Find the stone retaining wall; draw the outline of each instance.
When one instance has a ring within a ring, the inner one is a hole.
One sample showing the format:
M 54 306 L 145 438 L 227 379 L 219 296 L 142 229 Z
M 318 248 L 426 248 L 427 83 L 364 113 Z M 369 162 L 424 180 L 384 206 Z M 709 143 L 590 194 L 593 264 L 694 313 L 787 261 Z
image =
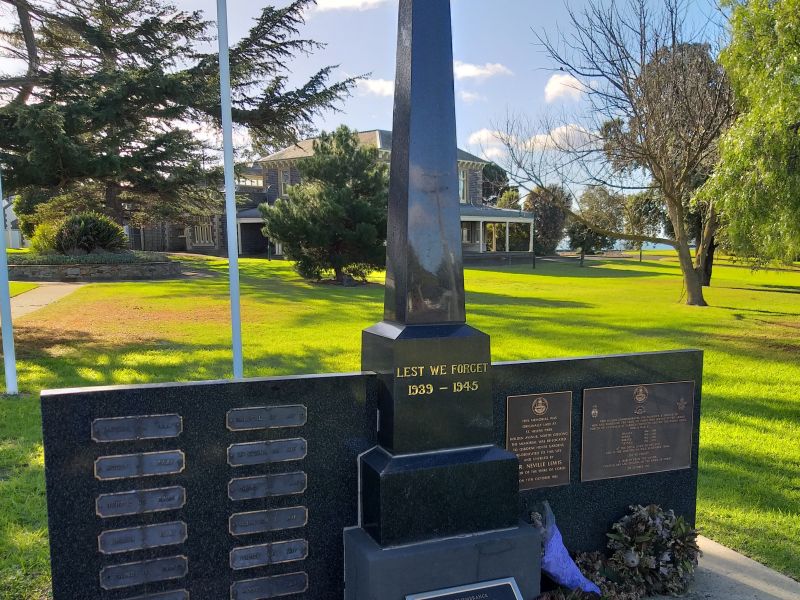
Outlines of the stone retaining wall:
M 17 281 L 114 281 L 164 279 L 173 278 L 181 274 L 181 263 L 173 261 L 163 262 L 114 264 L 74 264 L 52 265 L 9 265 L 9 279 Z

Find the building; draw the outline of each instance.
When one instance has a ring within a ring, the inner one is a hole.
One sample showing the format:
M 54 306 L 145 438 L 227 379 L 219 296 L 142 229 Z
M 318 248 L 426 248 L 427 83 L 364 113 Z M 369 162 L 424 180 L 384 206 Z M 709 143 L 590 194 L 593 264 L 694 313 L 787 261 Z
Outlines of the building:
M 488 162 L 459 148 L 458 152 L 459 186 L 463 251 L 467 260 L 495 257 L 500 253 L 510 258 L 532 252 L 533 216 L 520 210 L 502 209 L 484 205 L 482 196 L 483 180 L 482 171 Z M 297 162 L 312 155 L 314 139 L 307 139 L 275 153 L 240 171 L 237 177 L 237 197 L 247 199 L 238 207 L 237 218 L 240 255 L 261 256 L 282 256 L 283 250 L 279 240 L 269 243 L 262 234 L 263 220 L 258 205 L 266 203 L 272 206 L 279 198 L 288 198 L 289 188 L 302 182 Z M 225 216 L 221 214 L 196 219 L 194 224 L 184 229 L 182 236 L 168 226 L 152 228 L 153 232 L 143 234 L 143 249 L 178 251 L 224 256 L 226 252 L 226 237 Z M 360 144 L 378 148 L 380 158 L 388 163 L 391 157 L 392 133 L 385 130 L 373 130 L 358 133 Z M 528 247 L 521 250 L 509 246 L 509 230 L 512 225 L 524 227 L 528 232 Z M 506 241 L 497 248 L 496 240 L 499 236 Z M 489 227 L 494 232 L 501 231 L 497 236 L 490 235 Z M 153 238 L 153 244 L 146 243 L 148 235 Z M 491 238 L 495 241 L 490 247 L 486 241 Z

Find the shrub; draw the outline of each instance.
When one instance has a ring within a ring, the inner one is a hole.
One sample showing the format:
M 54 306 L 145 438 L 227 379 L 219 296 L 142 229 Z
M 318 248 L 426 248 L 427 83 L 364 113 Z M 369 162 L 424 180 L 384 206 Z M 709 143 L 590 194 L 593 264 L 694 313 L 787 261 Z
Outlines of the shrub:
M 122 227 L 107 217 L 97 213 L 90 212 L 76 215 L 66 218 L 61 224 L 55 237 L 55 249 L 64 254 L 79 252 L 91 253 L 96 250 L 113 251 L 124 249 L 127 245 L 127 239 Z
M 53 223 L 49 222 L 47 223 L 41 223 L 36 226 L 32 237 L 30 243 L 32 251 L 37 254 L 50 254 L 56 252 L 56 236 L 60 226 L 60 222 Z

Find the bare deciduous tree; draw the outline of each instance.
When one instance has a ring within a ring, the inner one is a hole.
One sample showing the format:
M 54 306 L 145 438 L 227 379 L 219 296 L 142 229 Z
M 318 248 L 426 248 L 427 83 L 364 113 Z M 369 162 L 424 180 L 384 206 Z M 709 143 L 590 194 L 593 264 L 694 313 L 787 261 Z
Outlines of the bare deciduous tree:
M 574 209 L 573 217 L 598 233 L 624 240 L 667 244 L 677 249 L 689 305 L 706 305 L 702 288 L 705 260 L 718 226 L 718 214 L 712 201 L 700 207 L 692 205 L 694 192 L 716 163 L 718 138 L 734 117 L 733 95 L 724 72 L 713 56 L 710 44 L 697 42 L 684 20 L 685 10 L 679 0 L 667 0 L 663 3 L 634 0 L 624 2 L 591 0 L 581 12 L 570 11 L 570 29 L 552 37 L 546 33 L 536 34 L 545 52 L 583 95 L 584 114 L 534 122 L 521 115 L 509 115 L 496 134 L 507 150 L 505 166 L 517 184 L 543 188 L 554 180 L 570 186 L 602 185 L 622 191 L 648 189 L 656 192 L 670 221 L 674 237 L 649 235 L 629 229 L 609 230 L 593 215 Z M 687 228 L 688 213 L 693 208 L 702 215 L 703 223 L 693 258 Z

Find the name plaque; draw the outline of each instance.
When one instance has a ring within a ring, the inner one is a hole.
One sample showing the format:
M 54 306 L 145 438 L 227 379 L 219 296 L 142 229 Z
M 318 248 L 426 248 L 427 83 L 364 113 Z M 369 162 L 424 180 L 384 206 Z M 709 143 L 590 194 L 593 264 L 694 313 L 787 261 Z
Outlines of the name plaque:
M 99 442 L 135 441 L 150 439 L 165 439 L 178 437 L 182 433 L 183 425 L 181 416 L 176 414 L 166 415 L 136 416 L 94 419 L 91 426 L 92 440 Z
M 234 570 L 241 570 L 271 565 L 304 560 L 308 555 L 308 542 L 303 539 L 293 540 L 235 548 L 230 552 L 230 567 Z
M 406 596 L 406 600 L 429 600 L 433 599 L 444 600 L 524 600 L 514 578 L 506 578 L 445 589 Z
M 291 427 L 300 427 L 305 425 L 307 421 L 307 408 L 301 405 L 258 407 L 233 409 L 228 411 L 226 419 L 228 429 L 232 431 L 244 431 Z
M 189 600 L 189 592 L 185 590 L 177 590 L 174 591 L 150 594 L 124 599 L 127 600 Z
M 167 523 L 104 531 L 98 537 L 99 551 L 104 554 L 113 554 L 151 548 L 181 544 L 187 540 L 187 525 L 182 522 Z
M 104 567 L 100 573 L 100 584 L 103 589 L 110 590 L 175 579 L 185 577 L 188 572 L 188 562 L 185 556 L 178 556 L 174 557 L 163 558 Z
M 305 527 L 308 520 L 308 511 L 306 507 L 300 506 L 294 507 L 232 514 L 229 519 L 229 532 L 233 535 L 245 535 Z
M 290 473 L 231 479 L 228 489 L 229 498 L 234 501 L 301 494 L 305 492 L 307 485 L 307 477 L 305 472 L 294 472 Z
M 132 491 L 100 495 L 96 500 L 96 514 L 102 518 L 158 512 L 183 508 L 186 502 L 186 491 L 182 486 Z
M 125 599 L 126 600 L 189 600 L 189 592 L 185 590 L 177 590 L 175 591 L 143 595 Z
M 184 469 L 185 463 L 184 453 L 180 450 L 172 451 L 144 453 L 99 457 L 94 464 L 95 477 L 100 480 L 112 480 L 141 477 L 175 474 L 181 473 Z
M 307 456 L 307 443 L 305 439 L 296 438 L 294 439 L 254 442 L 234 444 L 228 448 L 228 464 L 233 467 L 302 460 Z
M 589 481 L 691 468 L 692 435 L 694 407 L 694 381 L 684 381 L 603 388 L 585 389 L 583 401 L 582 480 Z
M 234 582 L 231 587 L 231 600 L 262 600 L 306 592 L 308 588 L 308 575 L 304 572 L 281 575 Z
M 507 406 L 506 448 L 517 455 L 519 462 L 519 479 L 520 491 L 569 484 L 570 478 L 572 392 L 561 392 L 507 397 Z

